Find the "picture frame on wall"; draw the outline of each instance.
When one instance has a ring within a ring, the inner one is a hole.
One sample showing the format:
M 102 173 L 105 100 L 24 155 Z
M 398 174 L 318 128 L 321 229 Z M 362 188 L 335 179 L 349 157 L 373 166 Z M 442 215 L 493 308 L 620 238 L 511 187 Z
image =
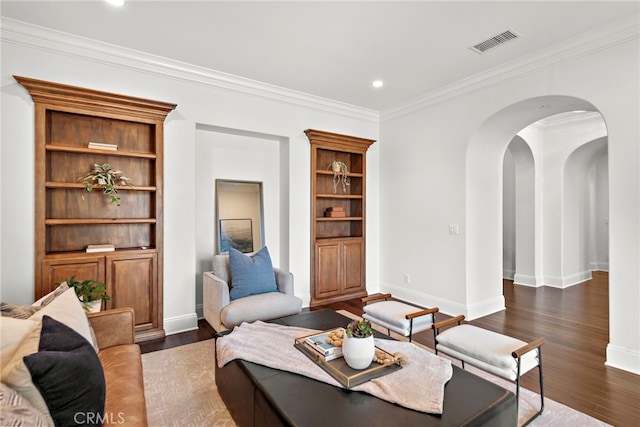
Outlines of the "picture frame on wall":
M 219 219 L 219 245 L 220 253 L 228 253 L 231 247 L 243 253 L 249 253 L 254 251 L 253 244 L 252 219 L 244 218 L 242 219 Z

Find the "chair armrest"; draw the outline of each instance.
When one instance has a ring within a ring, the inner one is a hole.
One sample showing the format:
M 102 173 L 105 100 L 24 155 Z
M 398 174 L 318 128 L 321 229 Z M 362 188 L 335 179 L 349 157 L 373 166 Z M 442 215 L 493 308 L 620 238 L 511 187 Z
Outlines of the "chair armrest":
M 438 307 L 434 307 L 434 308 L 425 309 L 423 310 L 408 314 L 404 317 L 407 319 L 411 319 L 422 316 L 430 314 L 433 314 L 440 311 Z
M 389 293 L 385 293 L 387 294 L 382 294 L 370 296 L 365 297 L 361 298 L 361 302 L 366 305 L 367 302 L 376 301 L 381 299 L 385 299 L 391 298 L 392 295 Z
M 115 308 L 94 313 L 88 313 L 87 316 L 95 334 L 99 349 L 103 349 L 119 345 L 134 344 L 135 340 L 135 316 L 134 311 L 131 307 Z
M 204 317 L 214 329 L 214 330 L 219 331 L 227 329 L 222 323 L 220 316 L 220 311 L 230 303 L 229 291 L 229 287 L 227 283 L 211 272 L 205 272 L 203 275 L 203 309 Z
M 455 317 L 438 322 L 434 323 L 432 327 L 436 332 L 440 329 L 454 324 L 458 324 L 458 325 L 465 319 L 465 315 L 460 315 Z
M 294 280 L 292 272 L 286 272 L 276 267 L 274 267 L 275 278 L 276 282 L 279 292 L 290 295 L 294 295 Z
M 517 359 L 518 358 L 532 350 L 538 348 L 543 345 L 545 341 L 542 337 L 540 337 L 535 340 L 522 347 L 517 349 L 512 352 L 512 357 Z

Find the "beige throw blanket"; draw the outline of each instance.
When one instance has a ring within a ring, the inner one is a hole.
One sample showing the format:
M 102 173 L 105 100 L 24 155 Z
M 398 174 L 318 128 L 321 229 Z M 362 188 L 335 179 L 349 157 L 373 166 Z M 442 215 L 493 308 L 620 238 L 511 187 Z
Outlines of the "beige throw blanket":
M 351 390 L 365 392 L 381 399 L 418 411 L 435 414 L 441 414 L 443 409 L 444 386 L 452 378 L 452 369 L 450 360 L 439 357 L 411 343 L 376 339 L 376 345 L 391 353 L 402 352 L 408 356 L 409 363 L 402 368 L 384 376 L 369 381 L 352 388 Z M 245 323 L 235 328 L 230 334 L 218 339 L 216 346 L 218 366 L 222 367 L 235 359 L 240 359 L 277 369 L 291 372 L 336 386 L 343 387 L 337 381 L 293 346 L 295 338 L 311 334 L 318 331 L 302 328 L 285 326 L 258 321 L 251 324 Z

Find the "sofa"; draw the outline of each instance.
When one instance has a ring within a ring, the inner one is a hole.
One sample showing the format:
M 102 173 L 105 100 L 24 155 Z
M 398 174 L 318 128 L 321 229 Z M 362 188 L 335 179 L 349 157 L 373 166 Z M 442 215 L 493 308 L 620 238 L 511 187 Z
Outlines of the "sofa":
M 0 425 L 58 426 L 75 425 L 116 425 L 147 426 L 147 418 L 140 347 L 134 343 L 134 311 L 130 308 L 121 308 L 86 314 L 71 287 L 45 306 L 26 306 L 31 315 L 20 318 L 7 315 L 4 302 L 0 324 L 2 337 L 2 385 L 0 391 Z
M 119 308 L 93 313 L 88 313 L 88 317 L 95 334 L 99 350 L 98 355 L 104 371 L 106 390 L 105 408 L 104 412 L 111 424 L 138 426 L 147 426 L 147 417 L 144 387 L 142 362 L 140 348 L 134 341 L 134 330 L 135 320 L 133 308 Z
M 268 320 L 300 313 L 302 306 L 302 300 L 294 295 L 294 281 L 293 274 L 272 266 L 267 248 L 265 247 L 256 253 L 252 254 L 240 254 L 232 249 L 229 254 L 213 255 L 213 271 L 203 273 L 203 310 L 205 319 L 218 333 L 233 328 L 244 322 L 253 322 L 257 320 Z M 250 270 L 261 258 L 264 262 L 263 267 L 270 272 L 270 279 L 275 278 L 275 285 L 265 293 L 263 288 L 258 290 L 252 288 L 254 284 L 253 277 L 249 280 L 248 289 L 238 298 L 233 299 L 233 289 L 240 281 L 236 268 L 236 277 L 232 277 L 230 258 L 235 257 L 244 260 Z

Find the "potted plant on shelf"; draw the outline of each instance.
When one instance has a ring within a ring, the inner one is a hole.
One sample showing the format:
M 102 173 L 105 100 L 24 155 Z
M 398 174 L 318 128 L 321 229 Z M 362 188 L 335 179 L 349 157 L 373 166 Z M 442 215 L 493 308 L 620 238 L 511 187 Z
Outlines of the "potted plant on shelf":
M 110 203 L 120 206 L 121 204 L 121 199 L 118 194 L 117 186 L 121 186 L 130 185 L 130 179 L 123 175 L 123 172 L 114 168 L 108 163 L 102 164 L 94 164 L 92 170 L 79 179 L 84 185 L 87 191 L 91 192 L 95 187 L 99 187 L 103 189 L 103 194 L 109 198 Z
M 106 292 L 106 284 L 92 280 L 87 280 L 80 282 L 76 281 L 74 276 L 65 281 L 69 287 L 73 287 L 78 298 L 82 303 L 86 312 L 95 312 L 100 311 L 103 302 L 109 301 L 111 299 Z
M 374 343 L 373 330 L 369 321 L 365 320 L 353 320 L 346 326 L 346 336 L 343 342 L 343 356 L 346 362 L 351 368 L 360 370 L 366 368 L 372 363 L 375 352 L 375 347 Z

